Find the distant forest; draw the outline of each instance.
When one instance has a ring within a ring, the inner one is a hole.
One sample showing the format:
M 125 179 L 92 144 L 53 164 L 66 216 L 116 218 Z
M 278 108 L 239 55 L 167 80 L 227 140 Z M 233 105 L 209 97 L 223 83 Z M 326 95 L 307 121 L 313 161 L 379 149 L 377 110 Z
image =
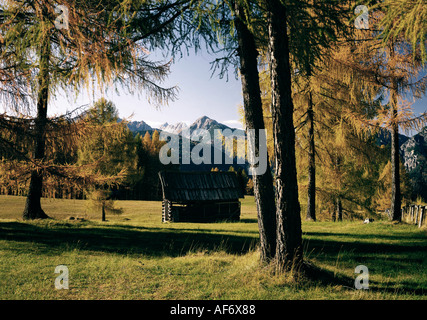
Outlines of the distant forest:
M 71 183 L 66 179 L 58 179 L 48 176 L 44 183 L 43 192 L 44 197 L 58 198 L 87 199 L 96 188 L 107 189 L 112 199 L 123 200 L 161 200 L 162 195 L 158 172 L 162 170 L 207 171 L 235 171 L 245 194 L 253 195 L 253 181 L 248 174 L 248 164 L 236 165 L 216 164 L 163 165 L 159 159 L 159 151 L 166 142 L 159 139 L 160 134 L 158 130 L 137 132 L 131 131 L 124 121 L 118 121 L 118 112 L 116 106 L 110 101 L 101 98 L 89 109 L 74 119 L 73 125 L 78 127 L 79 123 L 84 123 L 87 131 L 71 140 L 57 140 L 46 147 L 50 164 L 75 166 L 86 169 L 88 176 L 93 175 L 101 177 L 113 176 L 119 180 L 112 184 L 106 183 L 88 184 Z M 323 154 L 318 153 L 321 160 L 317 173 L 319 178 L 317 190 L 319 215 L 334 216 L 338 195 L 341 200 L 342 213 L 354 217 L 363 213 L 389 209 L 390 167 L 389 155 L 390 150 L 386 140 L 382 135 L 359 139 L 347 133 L 353 139 L 340 142 L 334 137 L 322 136 Z M 307 185 L 307 176 L 304 172 L 307 165 L 306 151 L 302 144 L 303 140 L 299 138 L 296 150 L 299 189 L 304 190 Z M 28 181 L 15 176 L 9 183 L 2 186 L 1 193 L 11 195 L 27 195 Z M 406 201 L 414 200 L 419 195 L 413 192 L 408 175 L 402 163 L 401 170 L 401 189 Z M 331 153 L 336 143 L 341 143 L 343 148 L 347 148 L 348 152 L 343 152 L 338 170 Z M 302 206 L 306 205 L 306 199 L 301 195 L 300 200 Z M 3 159 L 14 158 L 3 152 Z M 269 164 L 274 171 L 274 162 L 272 158 Z M 350 152 L 356 148 L 358 153 Z
M 158 173 L 161 170 L 207 171 L 235 171 L 241 183 L 242 189 L 246 194 L 253 194 L 253 188 L 252 181 L 247 175 L 246 165 L 210 165 L 206 164 L 198 165 L 191 163 L 187 165 L 163 165 L 159 159 L 159 151 L 166 142 L 159 139 L 159 131 L 132 132 L 123 121 L 118 121 L 118 112 L 116 106 L 110 101 L 101 98 L 94 106 L 74 119 L 73 126 L 78 126 L 80 122 L 87 127 L 85 133 L 72 140 L 60 140 L 47 146 L 48 161 L 55 165 L 77 166 L 87 171 L 87 175 L 93 175 L 101 177 L 119 177 L 118 182 L 111 184 L 105 183 L 89 184 L 70 183 L 67 179 L 46 178 L 43 190 L 43 196 L 52 198 L 87 199 L 95 188 L 109 189 L 111 199 L 122 200 L 161 200 L 162 194 Z M 22 179 L 9 171 L 9 176 L 13 178 L 1 187 L 1 194 L 27 196 L 28 186 L 28 180 Z M 3 160 L 14 158 L 3 150 L 2 155 Z M 3 166 L 3 170 L 9 170 L 8 166 Z

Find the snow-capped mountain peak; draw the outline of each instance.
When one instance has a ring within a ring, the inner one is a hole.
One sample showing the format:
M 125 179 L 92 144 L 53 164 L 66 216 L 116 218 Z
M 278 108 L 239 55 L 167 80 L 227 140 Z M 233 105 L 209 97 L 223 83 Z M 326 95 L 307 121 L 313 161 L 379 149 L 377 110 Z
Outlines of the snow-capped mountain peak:
M 187 124 L 183 122 L 179 122 L 175 124 L 168 124 L 167 122 L 158 128 L 160 129 L 160 130 L 175 134 L 179 134 L 184 130 L 188 128 L 188 126 Z

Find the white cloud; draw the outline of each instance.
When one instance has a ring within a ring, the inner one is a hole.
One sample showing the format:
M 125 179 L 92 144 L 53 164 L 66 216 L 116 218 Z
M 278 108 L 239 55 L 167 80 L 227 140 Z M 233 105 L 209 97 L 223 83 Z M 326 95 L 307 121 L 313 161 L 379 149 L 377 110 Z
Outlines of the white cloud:
M 243 127 L 241 122 L 237 120 L 226 120 L 222 121 L 222 123 L 227 125 L 231 127 L 240 128 L 242 128 Z

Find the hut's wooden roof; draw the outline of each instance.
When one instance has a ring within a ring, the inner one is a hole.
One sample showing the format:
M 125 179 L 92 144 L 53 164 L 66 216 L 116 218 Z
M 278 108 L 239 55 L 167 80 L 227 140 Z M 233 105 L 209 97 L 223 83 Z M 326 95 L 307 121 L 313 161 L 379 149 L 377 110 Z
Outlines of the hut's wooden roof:
M 228 200 L 233 200 L 244 197 L 235 172 L 186 172 L 162 171 L 158 173 L 161 182 L 163 194 L 163 198 L 171 201 L 178 202 Z

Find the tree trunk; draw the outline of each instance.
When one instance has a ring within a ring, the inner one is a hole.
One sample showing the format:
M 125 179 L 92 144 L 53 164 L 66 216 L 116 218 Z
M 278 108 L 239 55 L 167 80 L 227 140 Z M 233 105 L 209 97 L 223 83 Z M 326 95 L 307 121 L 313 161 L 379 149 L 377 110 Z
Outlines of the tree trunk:
M 396 100 L 397 83 L 392 90 L 392 117 L 391 140 L 391 168 L 392 172 L 391 199 L 391 210 L 392 221 L 401 221 L 401 200 L 400 179 L 399 156 L 399 138 L 398 134 L 397 111 L 397 98 Z
M 315 207 L 316 199 L 316 187 L 315 174 L 316 170 L 315 165 L 315 152 L 314 129 L 314 113 L 312 99 L 312 94 L 310 90 L 309 95 L 309 104 L 307 112 L 308 129 L 309 145 L 309 156 L 308 179 L 308 188 L 307 211 L 306 220 L 316 221 Z
M 243 95 L 246 129 L 255 129 L 255 153 L 259 155 L 259 130 L 265 129 L 262 106 L 257 65 L 258 63 L 257 58 L 258 54 L 255 43 L 254 37 L 246 25 L 244 11 L 237 1 L 234 5 L 236 18 L 235 23 L 238 39 L 238 51 L 240 59 L 240 69 Z M 273 178 L 269 167 L 268 154 L 267 157 L 267 171 L 263 174 L 253 174 L 254 192 L 257 207 L 261 254 L 261 261 L 267 262 L 274 258 L 276 247 L 276 217 L 274 197 Z
M 336 205 L 337 203 L 335 198 L 334 202 L 334 206 L 333 206 L 331 218 L 334 223 L 336 220 L 336 212 L 337 214 L 336 209 Z
M 338 221 L 341 222 L 342 220 L 342 203 L 340 198 L 338 196 L 336 203 L 337 204 L 336 209 L 336 216 Z
M 42 41 L 39 55 L 40 59 L 39 64 L 39 70 L 38 81 L 39 85 L 37 101 L 37 116 L 35 122 L 35 139 L 34 154 L 33 158 L 37 162 L 43 161 L 45 154 L 46 124 L 47 120 L 47 110 L 49 87 L 49 73 L 50 47 L 50 41 L 48 33 Z M 42 219 L 49 218 L 42 209 L 40 201 L 42 196 L 43 176 L 41 170 L 36 169 L 31 172 L 31 177 L 29 189 L 23 214 L 23 219 Z
M 298 191 L 295 152 L 295 133 L 293 121 L 293 103 L 291 93 L 291 76 L 289 54 L 289 42 L 287 32 L 287 16 L 286 7 L 278 0 L 272 0 L 267 2 L 270 65 L 272 96 L 272 115 L 275 158 L 276 188 L 276 214 L 277 228 L 276 261 L 279 270 L 289 270 L 294 267 L 299 267 L 303 259 L 300 208 L 298 197 Z
M 102 201 L 102 221 L 106 221 L 105 206 L 105 201 Z

